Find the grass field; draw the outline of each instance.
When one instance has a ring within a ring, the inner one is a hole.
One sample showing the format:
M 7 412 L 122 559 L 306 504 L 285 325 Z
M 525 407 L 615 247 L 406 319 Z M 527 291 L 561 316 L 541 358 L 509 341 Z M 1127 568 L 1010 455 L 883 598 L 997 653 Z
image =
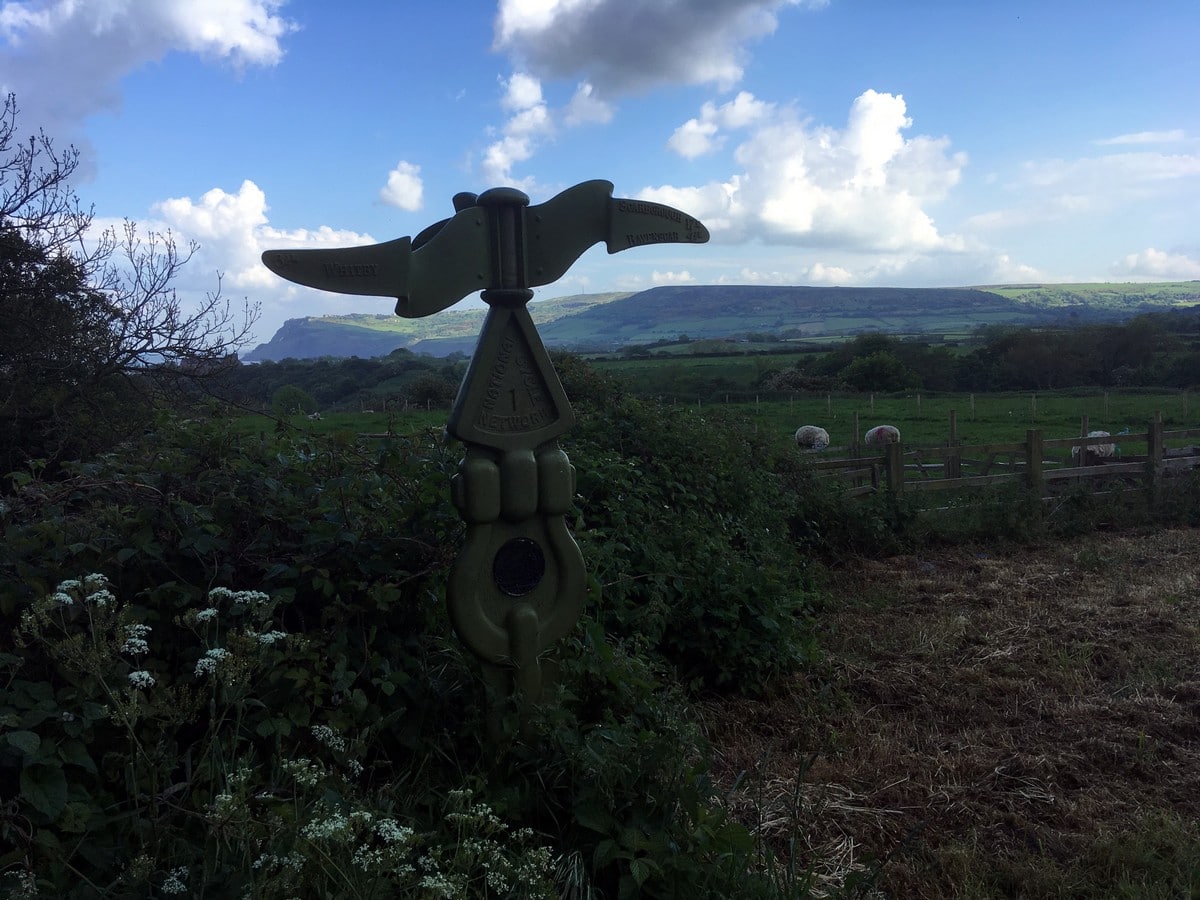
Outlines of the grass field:
M 878 560 L 861 560 L 825 574 L 824 587 L 838 602 L 822 619 L 827 670 L 799 675 L 762 701 L 713 700 L 703 717 L 718 750 L 716 778 L 729 789 L 732 808 L 787 854 L 812 867 L 816 885 L 836 891 L 854 871 L 875 873 L 877 890 L 852 896 L 922 898 L 1179 898 L 1200 896 L 1200 835 L 1195 804 L 1200 792 L 1200 683 L 1195 651 L 1200 634 L 1200 605 L 1196 603 L 1200 550 L 1194 529 L 1132 535 L 1096 535 L 1039 548 L 958 547 Z
M 1083 417 L 1088 416 L 1088 430 L 1145 432 L 1156 412 L 1161 412 L 1166 430 L 1200 427 L 1200 401 L 1184 393 L 1079 391 L 1075 392 L 988 394 L 929 394 L 883 395 L 857 394 L 797 395 L 785 400 L 775 399 L 715 405 L 743 412 L 749 427 L 764 430 L 778 440 L 778 447 L 790 447 L 795 430 L 802 424 L 818 424 L 830 432 L 833 450 L 853 443 L 856 417 L 860 436 L 877 424 L 891 424 L 899 428 L 906 446 L 939 446 L 949 441 L 951 412 L 955 413 L 958 442 L 966 445 L 1022 441 L 1028 428 L 1042 429 L 1045 439 L 1079 436 Z M 678 403 L 701 413 L 714 404 Z M 1134 444 L 1124 445 L 1126 453 L 1144 452 Z
M 687 413 L 703 415 L 715 407 L 740 413 L 747 428 L 766 434 L 781 453 L 793 450 L 793 434 L 801 424 L 817 424 L 829 431 L 832 442 L 831 455 L 853 443 L 856 415 L 859 437 L 876 424 L 892 424 L 900 429 L 904 444 L 917 447 L 940 446 L 949 441 L 951 411 L 955 413 L 958 441 L 965 445 L 1022 441 L 1028 428 L 1041 428 L 1046 439 L 1079 436 L 1084 415 L 1088 418 L 1088 430 L 1145 432 L 1156 412 L 1161 412 L 1166 430 L 1200 427 L 1200 398 L 1181 392 L 1156 392 L 1085 390 L 1043 393 L 873 395 L 852 393 L 798 394 L 790 397 L 712 403 L 663 398 L 663 402 Z M 302 416 L 289 417 L 287 425 L 312 433 L 378 434 L 390 431 L 405 434 L 444 427 L 449 410 L 436 408 L 390 413 L 329 413 L 314 421 Z M 248 436 L 275 430 L 276 420 L 266 415 L 241 417 L 237 428 Z M 753 367 L 756 359 L 734 360 L 723 358 L 712 361 L 728 368 L 733 363 Z M 1133 443 L 1121 445 L 1125 453 L 1144 453 L 1144 448 Z M 660 371 L 671 367 L 656 364 Z

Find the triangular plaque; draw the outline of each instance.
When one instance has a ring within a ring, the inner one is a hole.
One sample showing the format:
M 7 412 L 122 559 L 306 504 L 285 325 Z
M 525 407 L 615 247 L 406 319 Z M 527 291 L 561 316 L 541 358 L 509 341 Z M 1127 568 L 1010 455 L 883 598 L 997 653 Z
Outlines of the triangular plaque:
M 531 449 L 564 433 L 574 424 L 574 417 L 564 391 L 525 306 L 508 307 L 497 305 L 490 307 L 478 344 L 447 424 L 447 430 L 460 440 L 501 450 Z

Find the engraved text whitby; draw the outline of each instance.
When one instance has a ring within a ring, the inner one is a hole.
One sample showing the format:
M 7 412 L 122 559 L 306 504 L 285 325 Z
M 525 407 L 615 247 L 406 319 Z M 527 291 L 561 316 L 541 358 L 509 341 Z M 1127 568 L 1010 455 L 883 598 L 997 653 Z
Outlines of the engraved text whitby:
M 323 267 L 324 273 L 327 277 L 374 277 L 378 275 L 378 264 L 350 264 L 324 263 Z

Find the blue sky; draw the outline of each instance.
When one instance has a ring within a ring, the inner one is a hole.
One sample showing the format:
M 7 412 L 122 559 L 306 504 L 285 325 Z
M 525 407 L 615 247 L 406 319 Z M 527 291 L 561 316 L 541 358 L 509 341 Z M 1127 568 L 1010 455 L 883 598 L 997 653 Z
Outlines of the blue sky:
M 16 92 L 22 126 L 38 127 L 84 154 L 75 188 L 103 226 L 126 218 L 201 246 L 177 284 L 186 297 L 214 290 L 262 304 L 256 339 L 265 342 L 288 317 L 392 310 L 390 301 L 314 292 L 279 280 L 258 262 L 262 249 L 370 244 L 412 234 L 450 213 L 453 193 L 516 186 L 539 204 L 574 183 L 602 177 L 615 183 L 617 195 L 668 202 L 701 219 L 713 233 L 710 244 L 645 246 L 610 256 L 596 246 L 540 297 L 687 283 L 949 286 L 1039 281 L 1200 280 L 1200 4 L 1196 0 L 975 2 L 948 0 L 524 0 L 434 2 L 295 0 L 0 0 L 0 91 Z

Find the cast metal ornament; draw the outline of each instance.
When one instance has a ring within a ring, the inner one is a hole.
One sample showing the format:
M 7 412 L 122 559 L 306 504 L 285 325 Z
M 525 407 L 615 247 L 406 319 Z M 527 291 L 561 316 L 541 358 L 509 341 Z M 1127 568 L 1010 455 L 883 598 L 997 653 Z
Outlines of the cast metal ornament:
M 430 226 L 416 236 L 363 247 L 313 250 L 270 250 L 262 254 L 263 263 L 279 276 L 310 287 L 342 293 L 397 297 L 396 314 L 417 318 L 440 312 L 478 289 L 489 307 L 478 343 L 450 414 L 446 430 L 465 445 L 465 455 L 451 484 L 452 500 L 466 524 L 465 542 L 448 580 L 447 605 L 455 633 L 480 660 L 491 688 L 527 703 L 541 699 L 546 679 L 538 658 L 578 622 L 586 594 L 586 571 L 582 556 L 565 523 L 575 492 L 574 469 L 556 441 L 576 420 L 526 306 L 534 287 L 555 282 L 591 246 L 603 240 L 610 254 L 651 243 L 706 243 L 710 234 L 699 221 L 671 207 L 653 202 L 614 198 L 610 181 L 592 180 L 569 188 L 543 204 L 529 207 L 529 196 L 513 188 L 494 188 L 478 196 L 464 192 L 453 197 L 455 215 Z

